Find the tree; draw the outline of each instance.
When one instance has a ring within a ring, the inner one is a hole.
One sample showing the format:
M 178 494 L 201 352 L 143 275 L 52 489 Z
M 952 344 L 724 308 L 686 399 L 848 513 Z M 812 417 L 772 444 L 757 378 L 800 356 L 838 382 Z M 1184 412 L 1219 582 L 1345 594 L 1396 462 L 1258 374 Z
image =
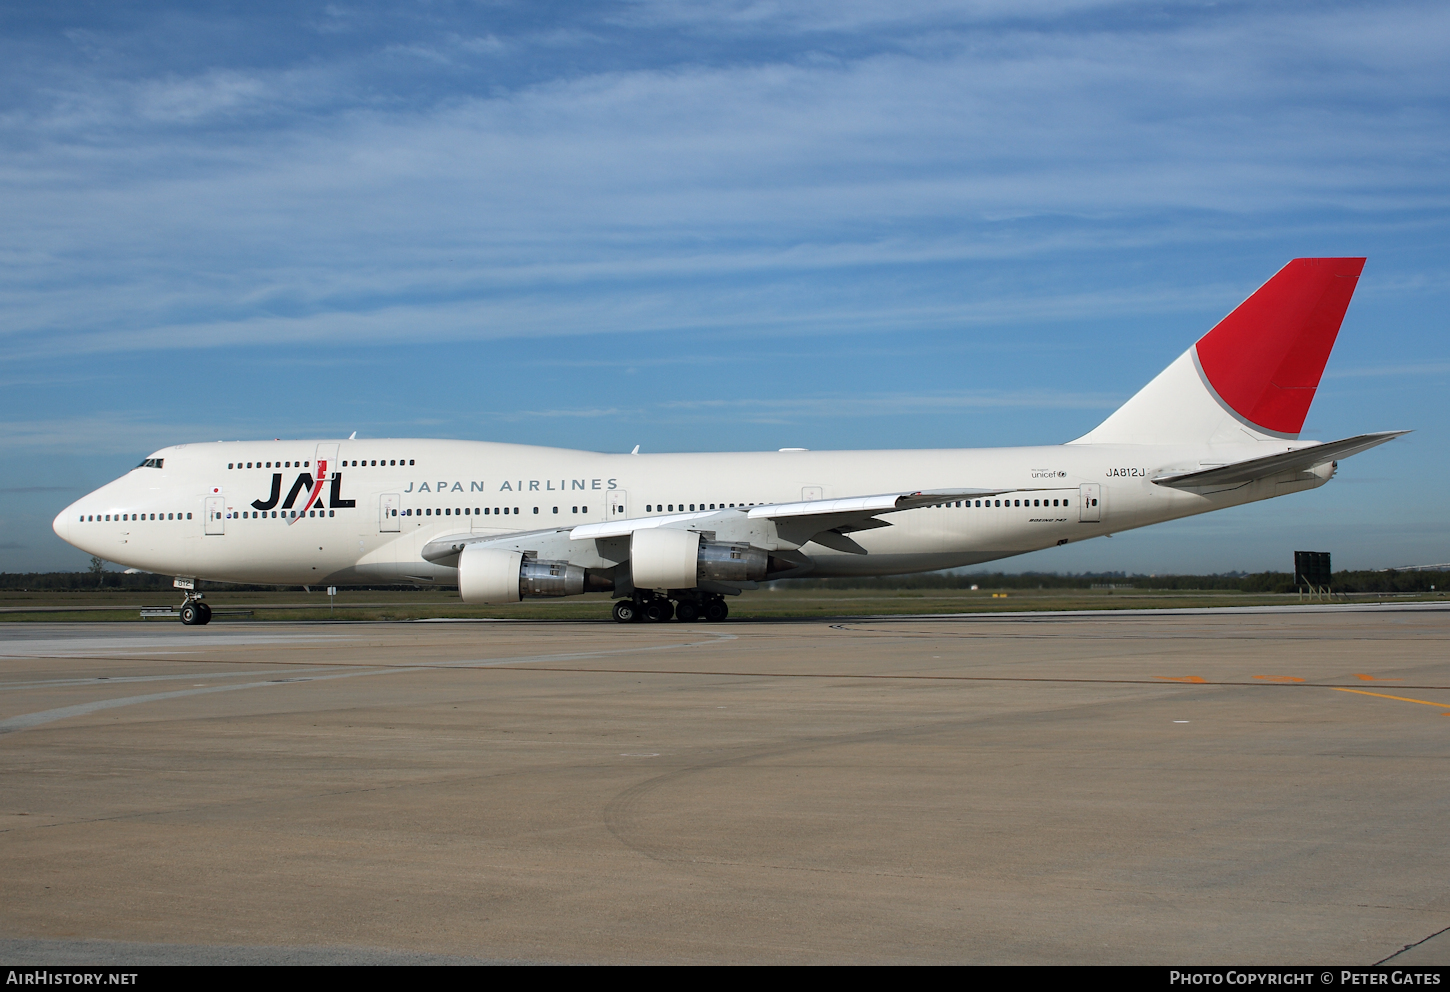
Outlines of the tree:
M 98 586 L 102 585 L 104 581 L 105 561 L 97 556 L 92 556 L 90 560 L 89 572 L 97 576 Z

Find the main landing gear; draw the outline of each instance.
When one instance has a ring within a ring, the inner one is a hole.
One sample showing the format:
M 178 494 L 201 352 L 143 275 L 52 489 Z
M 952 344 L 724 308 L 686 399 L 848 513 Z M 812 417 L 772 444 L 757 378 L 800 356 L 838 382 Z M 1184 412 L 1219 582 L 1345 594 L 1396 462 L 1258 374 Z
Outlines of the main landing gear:
M 206 625 L 212 620 L 212 610 L 202 599 L 203 594 L 188 591 L 184 600 L 178 611 L 181 622 L 185 625 Z
M 707 595 L 696 598 L 680 598 L 677 604 L 664 596 L 645 595 L 616 601 L 613 607 L 613 617 L 618 623 L 645 622 L 664 622 L 673 618 L 686 622 L 701 620 L 715 622 L 722 621 L 729 615 L 728 607 L 722 596 Z

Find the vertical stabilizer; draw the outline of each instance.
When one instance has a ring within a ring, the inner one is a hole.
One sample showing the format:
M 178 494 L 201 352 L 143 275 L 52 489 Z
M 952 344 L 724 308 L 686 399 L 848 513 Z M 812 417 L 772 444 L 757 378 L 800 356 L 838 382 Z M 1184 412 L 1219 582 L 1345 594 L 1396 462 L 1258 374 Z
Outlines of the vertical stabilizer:
M 1294 439 L 1300 432 L 1364 264 L 1364 258 L 1302 258 L 1291 261 L 1102 424 L 1073 443 L 1227 443 L 1274 438 Z

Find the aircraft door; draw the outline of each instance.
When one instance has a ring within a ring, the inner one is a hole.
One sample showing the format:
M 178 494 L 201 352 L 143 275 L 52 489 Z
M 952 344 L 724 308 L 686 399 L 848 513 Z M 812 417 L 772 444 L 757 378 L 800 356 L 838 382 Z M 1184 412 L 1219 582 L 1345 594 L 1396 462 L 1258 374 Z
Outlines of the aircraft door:
M 401 497 L 397 494 L 381 494 L 380 499 L 379 532 L 400 532 L 400 517 L 399 510 Z
M 1099 522 L 1101 518 L 1101 484 L 1084 484 L 1079 487 L 1080 501 L 1080 522 Z
M 607 509 L 606 520 L 624 519 L 629 518 L 627 497 L 627 493 L 622 490 L 612 490 L 605 494 Z
M 225 497 L 215 496 L 205 498 L 205 518 L 204 535 L 224 535 Z

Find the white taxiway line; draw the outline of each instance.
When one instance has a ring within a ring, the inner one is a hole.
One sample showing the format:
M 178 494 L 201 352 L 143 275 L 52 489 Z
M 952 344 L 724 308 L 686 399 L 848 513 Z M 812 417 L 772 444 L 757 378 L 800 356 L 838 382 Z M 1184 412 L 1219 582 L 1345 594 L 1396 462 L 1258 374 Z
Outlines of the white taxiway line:
M 587 652 L 429 663 L 410 666 L 378 667 L 339 673 L 298 677 L 301 672 L 320 669 L 296 669 L 265 674 L 286 674 L 287 678 L 214 686 L 196 687 L 183 690 L 101 700 L 26 714 L 0 720 L 0 734 L 6 734 L 77 716 L 81 716 L 108 709 L 164 700 L 221 692 L 363 676 L 425 671 L 443 668 L 475 668 L 544 662 L 573 661 L 600 657 L 706 646 L 736 640 L 736 635 L 711 632 L 709 640 Z M 164 678 L 219 677 L 204 672 Z M 74 684 L 96 685 L 98 680 L 83 680 Z

